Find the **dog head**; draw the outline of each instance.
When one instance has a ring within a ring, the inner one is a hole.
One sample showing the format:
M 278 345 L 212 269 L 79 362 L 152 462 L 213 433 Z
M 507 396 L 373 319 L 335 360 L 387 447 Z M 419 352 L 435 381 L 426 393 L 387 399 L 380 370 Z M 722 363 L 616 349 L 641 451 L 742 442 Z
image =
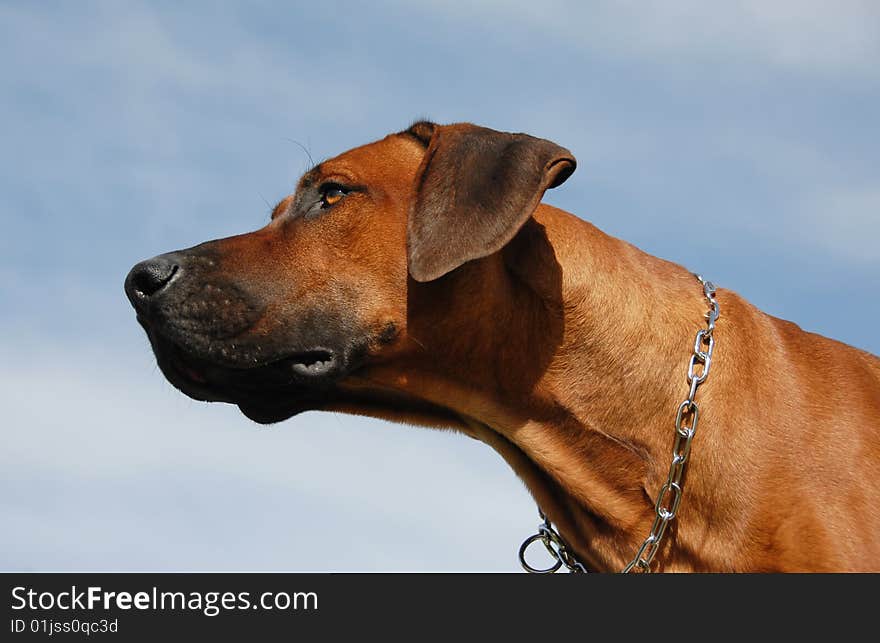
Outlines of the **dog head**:
M 469 124 L 439 125 L 422 121 L 405 130 L 318 164 L 300 179 L 295 192 L 275 206 L 269 223 L 263 229 L 157 256 L 134 266 L 125 280 L 125 290 L 148 336 L 162 372 L 177 388 L 194 399 L 235 403 L 249 418 L 262 423 L 279 421 L 304 410 L 330 408 L 343 402 L 345 380 L 361 369 L 402 358 L 412 343 L 407 341 L 408 324 L 419 301 L 412 293 L 425 285 L 451 283 L 464 265 L 492 260 L 532 215 L 546 190 L 561 184 L 576 168 L 571 152 L 543 139 L 491 130 Z

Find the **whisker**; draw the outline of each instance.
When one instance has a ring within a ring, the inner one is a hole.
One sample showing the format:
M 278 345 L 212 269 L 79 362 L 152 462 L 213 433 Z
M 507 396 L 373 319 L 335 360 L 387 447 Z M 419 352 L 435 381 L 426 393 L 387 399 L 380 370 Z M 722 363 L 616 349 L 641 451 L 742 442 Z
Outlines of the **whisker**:
M 309 160 L 310 165 L 309 170 L 313 169 L 316 165 L 316 164 L 310 152 L 307 147 L 300 142 L 294 139 L 287 137 L 282 137 L 286 140 L 295 144 L 300 147 L 307 156 Z
M 428 350 L 426 346 L 421 342 L 417 339 L 411 335 L 408 334 L 407 337 L 410 339 L 424 350 L 426 351 Z

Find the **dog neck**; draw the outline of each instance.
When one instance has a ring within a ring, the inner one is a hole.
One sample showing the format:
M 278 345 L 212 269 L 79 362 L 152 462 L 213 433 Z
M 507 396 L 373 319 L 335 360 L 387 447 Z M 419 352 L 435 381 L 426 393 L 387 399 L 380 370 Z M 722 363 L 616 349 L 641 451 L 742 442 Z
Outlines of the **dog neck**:
M 495 429 L 504 439 L 490 442 L 526 481 L 538 503 L 589 568 L 619 571 L 635 554 L 654 518 L 654 501 L 670 464 L 675 411 L 687 390 L 685 375 L 695 332 L 702 326 L 705 309 L 701 289 L 691 273 L 681 267 L 651 256 L 622 241 L 607 236 L 593 226 L 558 210 L 543 207 L 520 247 L 512 245 L 505 264 L 551 309 L 554 293 L 547 283 L 549 252 L 564 269 L 558 290 L 564 334 L 518 425 Z M 658 554 L 657 566 L 670 569 L 700 567 L 691 547 L 667 547 Z M 681 508 L 691 532 L 700 521 L 686 506 Z M 666 541 L 688 541 L 672 530 Z M 688 491 L 700 484 L 691 477 Z M 523 462 L 512 449 L 527 456 Z M 542 276 L 536 287 L 532 275 Z M 533 267 L 528 260 L 546 264 Z
M 703 323 L 704 306 L 698 283 L 686 269 L 646 254 L 567 213 L 543 205 L 501 254 L 471 262 L 437 281 L 412 285 L 408 303 L 407 346 L 390 368 L 372 368 L 367 378 L 371 384 L 439 406 L 461 419 L 461 430 L 493 447 L 524 481 L 538 504 L 588 568 L 616 571 L 632 558 L 651 526 L 655 496 L 669 467 L 675 411 L 686 390 L 685 375 L 695 332 Z M 658 554 L 657 565 L 669 569 L 700 568 L 692 547 L 676 545 Z M 682 507 L 689 532 L 700 533 L 699 517 Z M 673 528 L 665 540 L 670 544 L 686 540 Z M 444 424 L 446 419 L 415 419 L 423 423 Z M 687 488 L 701 484 L 691 476 Z

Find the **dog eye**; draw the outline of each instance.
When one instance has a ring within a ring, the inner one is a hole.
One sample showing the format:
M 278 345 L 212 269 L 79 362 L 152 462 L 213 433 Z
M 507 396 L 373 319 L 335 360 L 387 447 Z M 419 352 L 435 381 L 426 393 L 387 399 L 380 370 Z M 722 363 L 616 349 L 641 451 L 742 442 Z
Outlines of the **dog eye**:
M 334 205 L 343 199 L 349 192 L 346 188 L 338 184 L 332 183 L 322 185 L 319 191 L 321 196 L 321 208 L 328 208 Z

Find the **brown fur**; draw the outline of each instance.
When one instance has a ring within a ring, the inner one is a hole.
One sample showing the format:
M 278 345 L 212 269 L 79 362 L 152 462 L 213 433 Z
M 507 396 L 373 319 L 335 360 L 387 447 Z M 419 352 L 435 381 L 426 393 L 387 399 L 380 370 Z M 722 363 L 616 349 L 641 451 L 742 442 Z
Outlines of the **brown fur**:
M 459 430 L 492 446 L 514 469 L 584 563 L 597 570 L 619 570 L 633 555 L 651 526 L 654 500 L 670 463 L 676 408 L 687 393 L 685 375 L 696 331 L 704 325 L 705 302 L 700 285 L 688 271 L 607 235 L 573 215 L 541 203 L 504 248 L 421 283 L 408 274 L 407 227 L 418 193 L 427 145 L 436 145 L 437 132 L 420 123 L 417 133 L 395 134 L 322 163 L 303 181 L 319 183 L 333 180 L 360 187 L 318 219 L 288 218 L 293 196 L 280 203 L 266 229 L 213 243 L 218 262 L 251 290 L 272 289 L 265 312 L 247 337 L 267 337 L 291 320 L 288 310 L 343 310 L 368 339 L 364 362 L 338 380 L 332 394 L 310 400 L 308 406 Z M 663 571 L 807 571 L 877 570 L 880 557 L 880 359 L 762 313 L 730 289 L 718 290 L 721 313 L 711 374 L 697 394 L 701 412 L 679 514 L 656 561 Z M 471 125 L 437 126 L 438 132 L 467 132 Z

